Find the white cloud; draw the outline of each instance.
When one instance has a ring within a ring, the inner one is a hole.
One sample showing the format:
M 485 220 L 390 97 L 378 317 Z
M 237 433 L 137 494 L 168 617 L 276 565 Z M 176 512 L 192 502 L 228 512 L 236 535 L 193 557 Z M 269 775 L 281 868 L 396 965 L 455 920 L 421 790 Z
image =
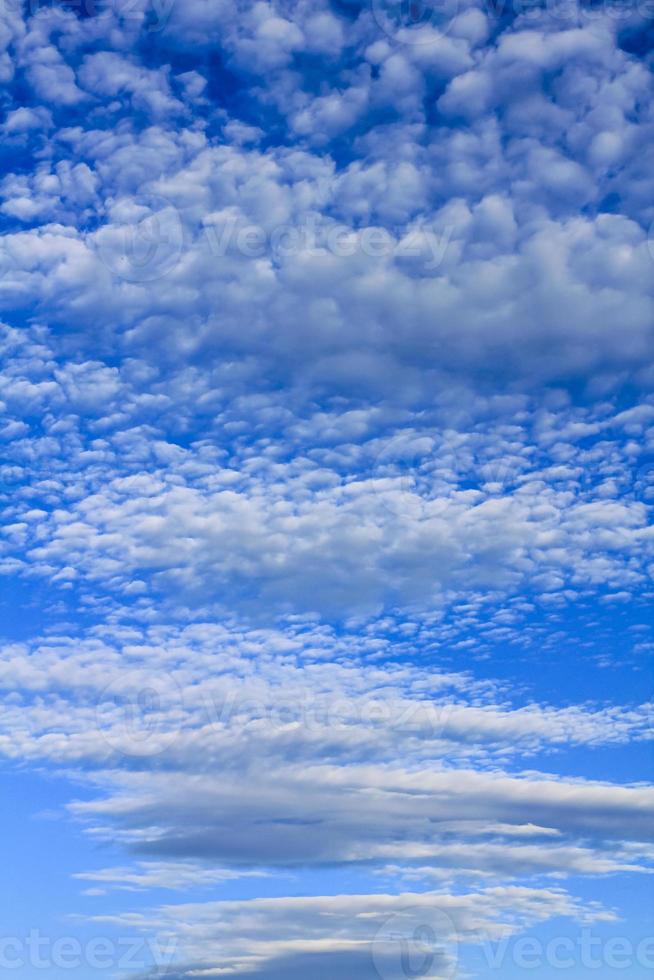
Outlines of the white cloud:
M 615 912 L 575 899 L 577 879 L 650 873 L 653 789 L 643 782 L 636 745 L 651 737 L 652 694 L 644 685 L 652 594 L 652 264 L 651 72 L 623 31 L 635 19 L 544 8 L 502 18 L 468 1 L 437 23 L 407 24 L 396 8 L 288 0 L 261 2 L 139 0 L 83 17 L 63 8 L 0 11 L 0 76 L 6 88 L 2 128 L 11 164 L 1 183 L 0 305 L 10 325 L 1 331 L 0 567 L 12 610 L 0 648 L 0 749 L 6 760 L 75 776 L 85 791 L 67 810 L 94 840 L 117 848 L 102 869 L 70 868 L 89 903 L 102 894 L 106 925 L 172 935 L 182 943 L 176 975 L 374 977 L 396 980 L 398 964 L 373 949 L 379 930 L 414 907 L 454 922 L 437 969 L 451 975 L 454 932 L 463 944 L 510 935 L 558 916 L 611 922 Z M 144 910 L 143 893 L 164 888 L 231 898 Z M 294 898 L 233 898 L 282 888 L 259 875 L 293 877 Z M 337 874 L 363 893 L 329 895 Z

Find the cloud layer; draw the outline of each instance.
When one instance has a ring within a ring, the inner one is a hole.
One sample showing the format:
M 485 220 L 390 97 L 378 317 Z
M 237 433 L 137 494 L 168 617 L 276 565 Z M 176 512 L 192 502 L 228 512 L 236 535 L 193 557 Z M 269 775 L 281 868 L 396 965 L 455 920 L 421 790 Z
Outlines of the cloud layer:
M 65 817 L 109 852 L 102 867 L 69 860 L 84 921 L 172 941 L 175 976 L 402 978 L 408 976 L 394 939 L 429 935 L 427 976 L 479 975 L 461 952 L 553 922 L 608 924 L 639 910 L 608 907 L 600 884 L 609 876 L 632 884 L 651 873 L 653 793 L 641 760 L 652 733 L 651 626 L 654 472 L 652 80 L 646 5 L 454 2 L 436 7 L 371 1 L 112 0 L 91 6 L 5 4 L 0 12 L 3 177 L 0 183 L 0 474 L 2 606 L 0 751 L 5 764 L 74 780 Z

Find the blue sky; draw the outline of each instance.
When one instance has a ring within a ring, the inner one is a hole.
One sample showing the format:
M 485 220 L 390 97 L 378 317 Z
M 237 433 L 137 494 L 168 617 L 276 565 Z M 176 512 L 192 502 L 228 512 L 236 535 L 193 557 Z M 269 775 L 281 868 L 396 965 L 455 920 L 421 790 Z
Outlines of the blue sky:
M 0 410 L 0 698 L 0 858 L 7 887 L 1 900 L 0 967 L 15 977 L 277 980 L 375 980 L 650 976 L 654 966 L 652 773 L 654 504 L 652 8 L 642 0 L 623 3 L 345 0 L 116 0 L 19 4 L 0 9 Z

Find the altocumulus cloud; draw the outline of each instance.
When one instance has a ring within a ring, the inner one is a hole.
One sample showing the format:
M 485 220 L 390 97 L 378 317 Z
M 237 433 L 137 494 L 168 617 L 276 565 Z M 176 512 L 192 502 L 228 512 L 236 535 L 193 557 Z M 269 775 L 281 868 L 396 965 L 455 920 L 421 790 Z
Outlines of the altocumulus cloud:
M 58 775 L 67 787 L 63 815 L 79 838 L 103 845 L 101 865 L 63 854 L 60 870 L 80 887 L 70 912 L 99 927 L 172 941 L 174 976 L 406 978 L 475 975 L 474 949 L 562 920 L 568 929 L 621 928 L 635 948 L 642 936 L 634 890 L 652 872 L 654 796 L 641 760 L 652 733 L 651 638 L 654 472 L 652 79 L 648 6 L 491 4 L 473 0 L 410 8 L 385 2 L 177 0 L 5 4 L 0 12 L 3 177 L 0 183 L 0 441 L 0 571 L 8 584 L 0 649 L 0 752 L 7 768 Z

